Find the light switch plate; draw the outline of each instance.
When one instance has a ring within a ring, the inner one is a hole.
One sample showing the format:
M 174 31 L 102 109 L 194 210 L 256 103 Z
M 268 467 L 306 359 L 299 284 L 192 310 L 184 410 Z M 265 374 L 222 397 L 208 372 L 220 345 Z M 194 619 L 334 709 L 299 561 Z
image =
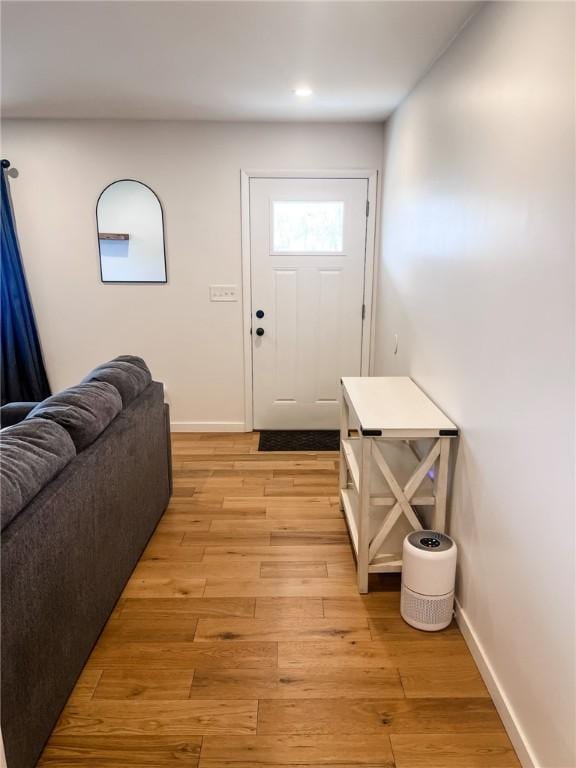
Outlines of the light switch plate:
M 238 287 L 235 285 L 210 285 L 210 301 L 218 301 L 233 302 L 238 300 Z

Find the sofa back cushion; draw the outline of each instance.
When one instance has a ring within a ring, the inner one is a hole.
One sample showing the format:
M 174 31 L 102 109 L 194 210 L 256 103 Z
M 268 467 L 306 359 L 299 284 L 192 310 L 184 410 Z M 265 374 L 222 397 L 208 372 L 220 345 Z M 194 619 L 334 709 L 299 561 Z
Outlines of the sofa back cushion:
M 40 402 L 30 413 L 26 419 L 39 418 L 54 421 L 66 429 L 79 453 L 96 440 L 122 409 L 122 400 L 117 389 L 109 383 L 94 381 L 73 386 Z
M 121 355 L 114 358 L 111 362 L 127 362 L 149 373 L 149 369 L 144 359 L 138 356 L 130 355 Z
M 97 381 L 112 384 L 120 393 L 124 408 L 128 405 L 151 383 L 152 379 L 150 372 L 145 362 L 141 358 L 125 355 L 98 366 L 83 379 L 83 383 Z
M 18 514 L 76 455 L 74 444 L 68 432 L 56 422 L 38 418 L 30 418 L 0 431 L 0 495 L 1 527 L 2 531 Z

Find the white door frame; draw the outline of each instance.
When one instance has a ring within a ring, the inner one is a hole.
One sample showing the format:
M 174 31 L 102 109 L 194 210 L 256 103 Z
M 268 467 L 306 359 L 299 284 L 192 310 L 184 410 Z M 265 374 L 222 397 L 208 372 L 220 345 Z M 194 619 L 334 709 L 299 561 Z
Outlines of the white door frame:
M 364 295 L 365 313 L 362 337 L 361 364 L 361 375 L 368 375 L 371 369 L 372 338 L 373 332 L 373 300 L 375 261 L 376 206 L 377 198 L 378 170 L 308 170 L 304 171 L 284 170 L 241 170 L 241 241 L 242 263 L 242 295 L 244 366 L 244 431 L 249 432 L 253 430 L 253 355 L 251 330 L 252 322 L 251 244 L 250 239 L 250 180 L 257 178 L 283 178 L 296 179 L 300 178 L 353 179 L 366 179 L 368 183 L 368 199 L 369 207 L 367 219 L 365 268 L 364 277 Z

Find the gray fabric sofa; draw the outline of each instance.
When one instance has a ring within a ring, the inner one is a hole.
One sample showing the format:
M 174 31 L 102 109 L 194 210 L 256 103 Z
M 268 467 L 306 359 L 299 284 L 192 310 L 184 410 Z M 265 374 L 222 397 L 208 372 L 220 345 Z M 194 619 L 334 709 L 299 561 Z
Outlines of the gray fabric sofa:
M 171 496 L 169 428 L 162 385 L 152 381 L 144 362 L 125 357 L 119 361 L 125 366 L 139 366 L 143 372 L 126 381 L 116 363 L 108 371 L 96 369 L 84 382 L 33 407 L 21 408 L 25 418 L 0 432 L 2 499 L 1 569 L 2 573 L 2 728 L 8 768 L 33 768 L 88 656 Z

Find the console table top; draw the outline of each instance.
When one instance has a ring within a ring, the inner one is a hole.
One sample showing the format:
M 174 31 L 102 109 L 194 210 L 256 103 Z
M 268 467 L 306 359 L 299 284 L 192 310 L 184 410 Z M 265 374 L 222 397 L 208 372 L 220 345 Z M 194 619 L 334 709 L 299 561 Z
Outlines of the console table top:
M 432 401 L 415 383 L 410 377 L 400 376 L 396 377 L 343 377 L 342 382 L 345 395 L 355 412 L 363 431 L 377 430 L 386 431 L 448 431 L 457 435 L 457 427 Z

